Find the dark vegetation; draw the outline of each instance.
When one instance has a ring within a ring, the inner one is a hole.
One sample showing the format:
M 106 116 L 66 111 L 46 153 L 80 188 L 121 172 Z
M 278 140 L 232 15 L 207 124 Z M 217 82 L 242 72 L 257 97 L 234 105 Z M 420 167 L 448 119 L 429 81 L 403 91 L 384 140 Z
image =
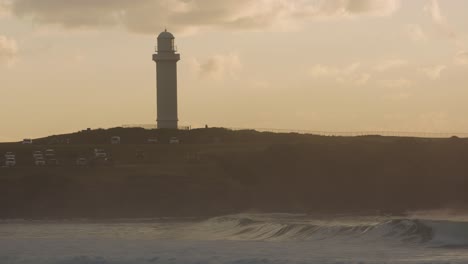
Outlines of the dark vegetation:
M 468 208 L 468 140 L 456 138 L 444 139 L 425 139 L 370 136 L 364 137 L 325 137 L 310 135 L 261 133 L 253 131 L 232 131 L 221 129 L 205 129 L 186 131 L 130 129 L 118 128 L 109 130 L 96 130 L 50 137 L 36 140 L 34 145 L 22 145 L 18 143 L 0 144 L 0 154 L 11 151 L 16 153 L 18 162 L 15 168 L 0 168 L 0 218 L 132 218 L 170 216 L 207 216 L 251 211 L 268 212 L 318 213 L 403 213 L 410 210 L 437 209 L 447 207 Z M 82 167 L 75 166 L 75 158 L 92 156 L 92 150 L 97 147 L 102 148 L 112 154 L 113 164 L 98 164 Z M 31 151 L 48 149 L 55 148 L 60 166 L 37 167 L 33 165 Z M 121 136 L 122 145 L 109 145 L 111 136 Z M 182 142 L 178 145 L 167 144 L 169 137 L 177 136 Z M 146 144 L 147 138 L 158 138 L 159 144 Z M 144 153 L 143 159 L 137 157 L 136 153 Z

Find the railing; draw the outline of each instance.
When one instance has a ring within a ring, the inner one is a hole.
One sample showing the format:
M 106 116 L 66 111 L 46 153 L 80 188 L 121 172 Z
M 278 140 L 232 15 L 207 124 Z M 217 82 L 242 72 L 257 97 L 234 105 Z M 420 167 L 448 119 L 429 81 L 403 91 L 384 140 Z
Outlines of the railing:
M 307 134 L 323 136 L 347 137 L 370 136 L 404 137 L 431 138 L 448 138 L 453 137 L 468 138 L 468 132 L 415 132 L 393 131 L 328 131 L 306 130 L 281 129 L 263 128 L 243 128 L 223 127 L 226 129 L 235 131 L 248 130 L 254 130 L 260 132 L 283 133 L 288 133 Z M 157 124 L 136 124 L 134 125 L 125 125 L 122 127 L 129 128 L 136 128 L 134 127 L 149 129 L 157 129 Z M 185 126 L 179 126 L 179 130 L 191 130 L 199 127 Z
M 176 52 L 178 52 L 178 47 L 177 46 L 173 46 L 171 51 Z M 158 45 L 156 45 L 155 48 L 155 52 L 159 52 Z
M 131 125 L 124 125 L 121 127 L 126 128 L 142 128 L 150 130 L 155 129 L 157 129 L 157 125 L 155 124 L 135 124 Z M 190 126 L 178 126 L 178 130 L 190 130 L 193 128 Z
M 402 137 L 432 138 L 446 138 L 455 137 L 468 138 L 468 133 L 464 132 L 415 132 L 393 131 L 327 131 L 305 130 L 276 129 L 266 128 L 228 128 L 235 131 L 246 130 L 255 130 L 260 132 L 283 133 L 288 133 L 307 134 L 323 136 L 347 137 L 370 136 Z

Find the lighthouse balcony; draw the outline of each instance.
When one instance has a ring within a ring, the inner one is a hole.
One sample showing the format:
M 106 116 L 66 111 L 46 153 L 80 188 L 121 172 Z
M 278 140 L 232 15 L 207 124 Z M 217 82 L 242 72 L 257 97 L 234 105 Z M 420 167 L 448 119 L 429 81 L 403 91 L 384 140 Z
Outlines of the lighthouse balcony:
M 178 50 L 177 46 L 173 46 L 169 49 L 161 47 L 161 49 L 157 44 L 155 47 L 155 52 L 177 52 Z
M 166 53 L 165 52 L 161 53 L 153 54 L 153 60 L 156 61 L 179 61 L 180 59 L 180 54 L 170 53 Z

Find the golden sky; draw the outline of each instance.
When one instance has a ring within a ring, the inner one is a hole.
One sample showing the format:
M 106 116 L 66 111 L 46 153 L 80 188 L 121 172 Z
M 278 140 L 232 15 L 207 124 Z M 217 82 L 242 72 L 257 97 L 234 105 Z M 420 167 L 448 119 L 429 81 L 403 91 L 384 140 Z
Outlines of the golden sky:
M 155 65 L 152 58 L 157 35 L 167 27 L 176 37 L 176 43 L 183 59 L 179 63 L 179 117 L 181 125 L 292 129 L 330 131 L 393 131 L 468 132 L 468 19 L 466 15 L 468 1 L 456 0 L 175 0 L 0 0 L 0 119 L 0 142 L 76 131 L 87 128 L 111 127 L 126 124 L 155 124 L 156 114 Z

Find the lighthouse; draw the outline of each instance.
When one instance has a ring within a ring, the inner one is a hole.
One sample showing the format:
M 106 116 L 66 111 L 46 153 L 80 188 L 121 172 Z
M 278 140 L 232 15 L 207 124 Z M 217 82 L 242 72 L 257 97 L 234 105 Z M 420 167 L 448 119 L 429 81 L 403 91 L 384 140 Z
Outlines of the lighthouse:
M 173 35 L 166 30 L 158 36 L 156 52 L 153 56 L 153 61 L 156 61 L 157 97 L 157 127 L 160 129 L 178 129 L 178 114 L 177 91 L 177 63 L 180 59 L 180 54 L 178 54 L 175 45 L 175 39 Z

